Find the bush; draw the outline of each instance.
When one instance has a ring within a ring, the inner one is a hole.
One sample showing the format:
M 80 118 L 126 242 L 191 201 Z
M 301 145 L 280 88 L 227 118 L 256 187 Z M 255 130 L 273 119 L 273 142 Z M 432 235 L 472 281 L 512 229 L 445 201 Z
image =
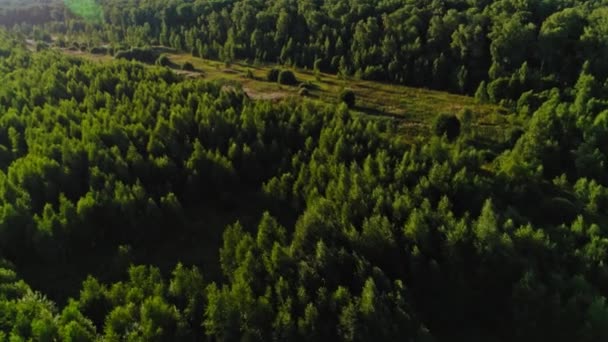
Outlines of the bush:
M 163 66 L 167 67 L 171 65 L 170 59 L 169 59 L 167 55 L 163 54 L 157 59 L 156 64 L 156 65 Z
M 361 76 L 362 79 L 367 80 L 373 80 L 377 81 L 384 80 L 386 79 L 384 69 L 380 66 L 366 66 L 365 70 Z
M 115 56 L 116 59 L 121 59 L 134 60 L 150 64 L 157 62 L 160 58 L 158 53 L 154 50 L 150 48 L 133 48 L 131 49 L 118 51 Z
M 248 69 L 246 75 L 247 78 L 250 79 L 255 79 L 255 77 L 251 69 Z
M 482 81 L 479 85 L 477 89 L 475 94 L 475 98 L 477 103 L 485 103 L 489 102 L 489 98 L 487 88 L 486 82 Z
M 279 77 L 280 71 L 279 69 L 274 68 L 270 70 L 269 70 L 267 74 L 267 80 L 270 82 L 277 82 Z
M 494 103 L 498 103 L 501 99 L 508 99 L 511 97 L 510 80 L 509 78 L 503 78 L 499 78 L 493 81 L 487 85 L 487 94 L 490 102 Z M 478 96 L 482 96 L 481 94 Z
M 187 71 L 195 71 L 195 68 L 192 63 L 188 62 L 185 62 L 182 66 L 182 70 Z
M 455 115 L 445 114 L 441 114 L 435 118 L 433 126 L 434 134 L 438 136 L 446 135 L 449 140 L 451 141 L 457 138 L 460 134 L 461 124 L 459 120 Z
M 309 92 L 308 89 L 304 88 L 300 88 L 299 93 L 299 94 L 301 97 L 305 97 L 309 96 Z
M 98 47 L 93 47 L 89 50 L 91 54 L 95 54 L 102 55 L 108 54 L 108 48 L 104 47 L 96 46 Z
M 517 142 L 524 134 L 525 133 L 523 129 L 516 127 L 509 129 L 508 136 L 508 142 L 509 146 L 514 146 Z
M 355 94 L 352 90 L 346 89 L 341 92 L 340 97 L 340 101 L 346 104 L 349 108 L 353 108 L 355 106 L 356 102 L 356 98 Z
M 39 52 L 45 50 L 47 50 L 49 48 L 48 44 L 47 44 L 43 42 L 38 42 L 36 45 L 36 51 Z
M 293 85 L 297 84 L 297 80 L 293 72 L 289 70 L 285 70 L 281 71 L 278 77 L 278 83 L 284 85 Z
M 316 59 L 314 63 L 314 70 L 319 71 L 323 70 L 324 68 L 324 63 L 323 59 Z

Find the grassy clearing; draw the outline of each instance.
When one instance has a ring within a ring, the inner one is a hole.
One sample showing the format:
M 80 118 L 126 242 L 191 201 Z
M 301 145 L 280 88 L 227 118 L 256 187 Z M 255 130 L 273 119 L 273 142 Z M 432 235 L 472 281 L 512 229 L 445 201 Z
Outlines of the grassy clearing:
M 113 57 L 107 55 L 93 54 L 79 50 L 62 49 L 63 53 L 73 57 L 78 57 L 87 59 L 94 62 L 108 62 L 113 60 Z
M 435 115 L 442 113 L 458 113 L 465 108 L 469 108 L 473 113 L 474 128 L 480 135 L 502 140 L 504 128 L 510 125 L 509 118 L 504 109 L 495 105 L 479 104 L 471 97 L 424 89 L 377 82 L 348 79 L 340 79 L 337 75 L 321 73 L 318 78 L 311 70 L 291 69 L 295 74 L 299 82 L 307 82 L 313 85 L 307 97 L 327 103 L 338 103 L 338 96 L 343 88 L 353 89 L 357 97 L 357 104 L 354 111 L 364 114 L 392 118 L 400 122 L 403 132 L 411 136 L 426 135 Z M 272 66 L 249 65 L 242 63 L 234 63 L 228 66 L 220 62 L 193 57 L 189 55 L 172 53 L 168 56 L 175 65 L 182 65 L 186 62 L 192 63 L 201 77 L 212 80 L 225 79 L 239 82 L 250 97 L 258 99 L 274 99 L 299 96 L 299 86 L 286 86 L 266 81 L 266 76 Z M 253 78 L 246 77 L 249 71 Z
M 458 114 L 462 109 L 469 108 L 473 113 L 473 130 L 481 137 L 496 141 L 506 140 L 506 128 L 511 125 L 510 118 L 505 109 L 495 105 L 479 104 L 471 97 L 419 88 L 415 88 L 392 84 L 352 79 L 342 79 L 336 75 L 323 73 L 316 75 L 310 70 L 291 68 L 300 83 L 307 83 L 311 86 L 306 97 L 311 100 L 334 104 L 339 102 L 338 97 L 343 88 L 350 88 L 356 93 L 357 103 L 354 112 L 362 114 L 397 120 L 406 140 L 412 140 L 418 136 L 428 136 L 430 126 L 435 116 L 441 113 L 449 113 Z M 299 97 L 299 86 L 287 86 L 265 80 L 267 73 L 274 66 L 268 65 L 253 65 L 237 62 L 227 65 L 222 62 L 194 57 L 188 54 L 165 51 L 176 71 L 189 77 L 203 78 L 209 80 L 229 80 L 241 84 L 245 92 L 253 99 L 274 101 L 289 97 Z M 96 55 L 77 51 L 63 50 L 68 54 L 89 59 L 98 62 L 108 62 L 113 57 Z M 187 61 L 194 66 L 195 71 L 183 71 L 178 69 Z

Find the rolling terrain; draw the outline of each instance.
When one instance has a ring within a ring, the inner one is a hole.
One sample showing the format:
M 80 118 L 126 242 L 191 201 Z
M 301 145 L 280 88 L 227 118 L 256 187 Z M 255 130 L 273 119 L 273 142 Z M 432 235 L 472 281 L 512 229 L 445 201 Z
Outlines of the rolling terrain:
M 471 130 L 478 139 L 504 142 L 508 137 L 509 128 L 518 124 L 508 110 L 495 104 L 480 104 L 472 97 L 439 91 L 380 82 L 360 80 L 350 77 L 345 78 L 338 75 L 297 68 L 283 67 L 271 64 L 257 65 L 249 64 L 244 61 L 239 61 L 228 64 L 218 61 L 200 58 L 184 53 L 179 53 L 167 48 L 156 48 L 169 58 L 171 68 L 177 73 L 188 77 L 201 78 L 211 81 L 224 81 L 239 86 L 251 99 L 276 101 L 288 98 L 306 98 L 323 103 L 332 104 L 339 103 L 339 94 L 344 88 L 353 90 L 356 95 L 356 106 L 351 110 L 355 113 L 398 121 L 401 135 L 406 141 L 411 142 L 418 137 L 429 136 L 431 126 L 437 114 L 456 114 L 461 118 L 465 109 L 472 112 Z M 267 81 L 267 74 L 272 68 L 287 69 L 293 71 L 298 81 L 298 85 L 292 86 L 283 85 Z M 97 62 L 107 63 L 115 59 L 111 56 L 90 53 L 84 51 L 61 48 L 60 51 L 69 55 Z M 181 69 L 186 62 L 194 66 L 194 70 L 186 71 Z M 300 95 L 300 88 L 306 86 L 308 94 L 304 96 Z

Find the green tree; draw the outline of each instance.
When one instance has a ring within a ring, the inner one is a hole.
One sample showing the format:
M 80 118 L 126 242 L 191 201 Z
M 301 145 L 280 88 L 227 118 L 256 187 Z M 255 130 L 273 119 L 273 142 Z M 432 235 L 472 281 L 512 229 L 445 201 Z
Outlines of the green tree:
M 444 135 L 450 140 L 454 140 L 460 135 L 461 125 L 460 120 L 454 115 L 445 114 L 441 114 L 436 117 L 433 124 L 433 128 L 434 134 L 440 137 Z
M 339 97 L 341 102 L 346 104 L 349 108 L 353 108 L 354 107 L 356 102 L 356 98 L 355 94 L 352 90 L 346 89 L 341 92 Z

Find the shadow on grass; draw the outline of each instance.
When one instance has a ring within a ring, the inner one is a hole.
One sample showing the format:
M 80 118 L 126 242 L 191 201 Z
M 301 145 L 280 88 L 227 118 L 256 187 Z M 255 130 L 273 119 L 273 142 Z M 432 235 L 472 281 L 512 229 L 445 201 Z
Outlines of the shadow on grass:
M 264 68 L 260 66 L 252 65 L 254 64 L 238 63 L 232 63 L 235 65 L 242 68 L 246 68 L 254 70 L 263 70 Z
M 400 115 L 388 112 L 374 108 L 361 106 L 356 106 L 351 109 L 362 113 L 363 113 L 370 116 L 376 116 L 381 117 L 390 118 L 401 121 L 407 119 L 402 115 Z

